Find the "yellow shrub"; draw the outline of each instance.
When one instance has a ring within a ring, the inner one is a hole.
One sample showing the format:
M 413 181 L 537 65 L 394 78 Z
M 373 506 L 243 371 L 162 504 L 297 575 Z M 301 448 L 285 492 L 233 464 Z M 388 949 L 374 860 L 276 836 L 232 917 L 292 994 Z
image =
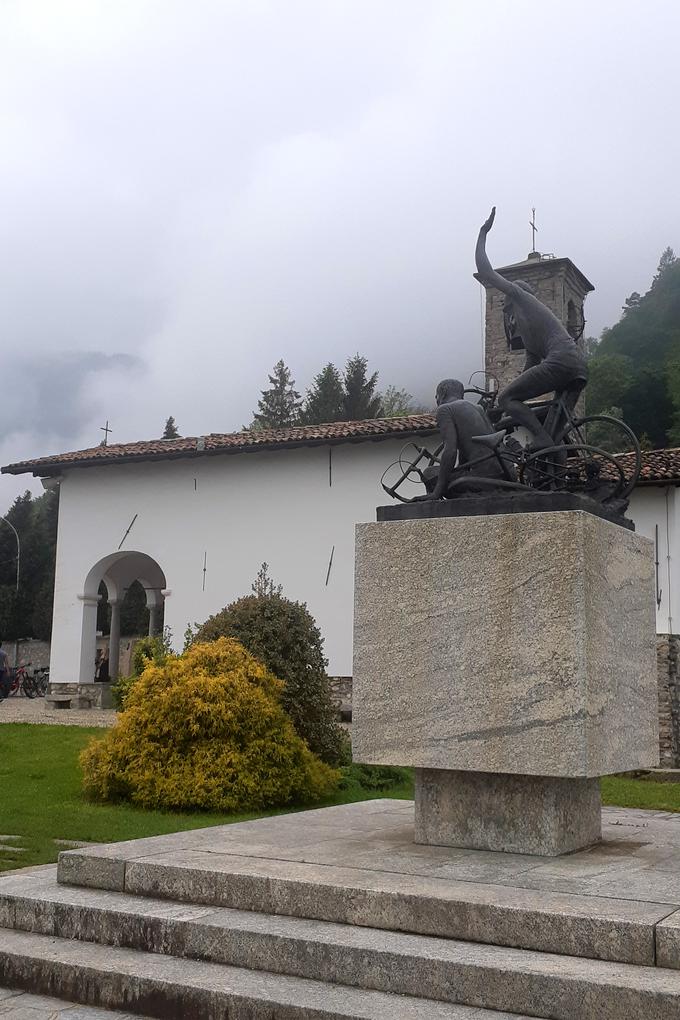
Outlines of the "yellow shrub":
M 228 812 L 257 809 L 315 800 L 336 788 L 340 774 L 319 760 L 299 737 L 279 701 L 284 685 L 234 639 L 222 638 L 216 641 L 192 646 L 181 656 L 170 656 L 162 666 L 150 662 L 130 692 L 117 722 L 104 738 L 91 743 L 81 754 L 85 793 L 93 799 L 111 801 L 123 799 L 147 808 L 196 809 Z

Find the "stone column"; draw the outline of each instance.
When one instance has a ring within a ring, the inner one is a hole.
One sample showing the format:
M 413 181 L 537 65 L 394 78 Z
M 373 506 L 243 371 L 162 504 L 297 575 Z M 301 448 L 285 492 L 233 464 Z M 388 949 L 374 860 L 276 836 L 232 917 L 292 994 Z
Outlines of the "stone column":
M 96 639 L 97 609 L 99 601 L 99 596 L 78 595 L 79 599 L 83 605 L 80 663 L 78 680 L 79 684 L 91 684 L 94 679 L 96 652 Z
M 149 622 L 148 635 L 152 637 L 159 633 L 160 629 L 161 612 L 162 606 L 157 603 L 153 603 L 148 606 L 149 610 Z
M 353 757 L 356 762 L 410 766 L 416 769 L 415 842 L 555 856 L 594 843 L 600 838 L 599 776 L 659 764 L 653 543 L 620 525 L 580 509 L 445 517 L 465 499 L 402 508 L 420 519 L 398 519 L 357 526 L 354 635 Z M 539 504 L 549 508 L 551 497 L 543 497 Z
M 111 616 L 109 642 L 109 677 L 111 682 L 115 682 L 118 677 L 120 653 L 120 611 L 121 601 L 117 599 L 110 599 L 109 602 L 111 609 Z

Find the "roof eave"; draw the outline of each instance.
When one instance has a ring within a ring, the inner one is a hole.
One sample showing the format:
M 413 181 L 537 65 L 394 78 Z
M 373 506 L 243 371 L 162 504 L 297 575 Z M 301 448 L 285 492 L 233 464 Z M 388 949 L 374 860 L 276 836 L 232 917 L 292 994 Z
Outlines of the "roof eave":
M 438 429 L 434 424 L 432 428 L 424 427 L 376 434 L 335 437 L 324 437 L 256 444 L 234 447 L 221 447 L 213 449 L 192 449 L 122 456 L 108 459 L 100 457 L 87 460 L 59 461 L 48 461 L 39 465 L 20 463 L 3 466 L 0 471 L 5 474 L 17 475 L 30 473 L 35 477 L 48 477 L 57 475 L 76 468 L 111 467 L 116 465 L 168 460 L 190 459 L 198 457 L 245 454 L 307 447 L 334 446 L 367 442 L 380 442 L 402 437 L 406 438 L 416 435 L 429 436 L 437 433 Z

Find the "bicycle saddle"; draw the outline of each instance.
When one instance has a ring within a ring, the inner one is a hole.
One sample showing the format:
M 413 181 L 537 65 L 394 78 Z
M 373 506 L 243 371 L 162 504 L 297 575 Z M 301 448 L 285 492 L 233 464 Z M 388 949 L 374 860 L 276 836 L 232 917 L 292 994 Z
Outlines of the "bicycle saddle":
M 471 437 L 473 442 L 479 443 L 486 446 L 492 450 L 496 450 L 506 437 L 506 432 L 504 430 L 485 435 L 480 435 Z

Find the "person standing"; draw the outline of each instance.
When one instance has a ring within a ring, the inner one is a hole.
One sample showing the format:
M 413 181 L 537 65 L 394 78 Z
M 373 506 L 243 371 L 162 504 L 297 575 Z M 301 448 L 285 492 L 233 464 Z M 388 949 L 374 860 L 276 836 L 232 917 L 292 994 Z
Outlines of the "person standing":
M 0 638 L 0 701 L 7 698 L 11 685 L 9 658 L 7 654 L 2 647 L 2 641 Z

